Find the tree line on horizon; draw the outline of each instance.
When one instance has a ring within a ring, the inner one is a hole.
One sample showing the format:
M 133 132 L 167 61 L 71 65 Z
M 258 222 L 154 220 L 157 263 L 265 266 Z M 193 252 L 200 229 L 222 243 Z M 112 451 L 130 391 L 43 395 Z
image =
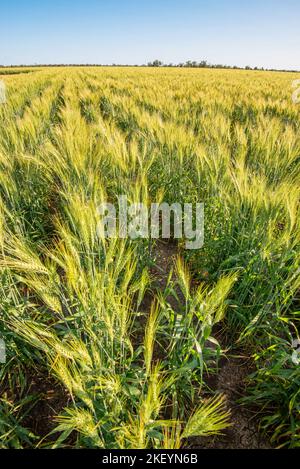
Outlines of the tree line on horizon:
M 156 60 L 141 65 L 137 64 L 115 64 L 117 63 L 109 64 L 44 64 L 24 65 L 26 64 L 18 65 L 12 65 L 6 66 L 0 64 L 0 68 L 22 68 L 53 67 L 144 67 L 163 68 L 161 67 L 170 68 L 197 68 L 220 69 L 244 70 L 265 71 L 292 72 L 299 72 L 299 70 L 291 70 L 270 68 L 258 67 L 252 67 L 248 65 L 244 67 L 233 65 L 234 66 L 223 64 L 211 64 L 206 60 L 201 60 L 200 62 L 189 60 L 185 62 L 175 63 L 169 63 L 167 64 L 157 58 Z
M 152 62 L 148 62 L 147 67 L 166 67 L 189 68 L 201 68 L 224 69 L 246 70 L 265 71 L 274 71 L 293 72 L 297 72 L 296 70 L 272 69 L 261 67 L 252 67 L 248 65 L 244 67 L 241 67 L 236 65 L 230 66 L 232 65 L 220 64 L 210 64 L 207 60 L 203 60 L 199 62 L 189 60 L 184 63 L 172 64 L 174 63 L 165 64 L 159 60 L 155 60 Z

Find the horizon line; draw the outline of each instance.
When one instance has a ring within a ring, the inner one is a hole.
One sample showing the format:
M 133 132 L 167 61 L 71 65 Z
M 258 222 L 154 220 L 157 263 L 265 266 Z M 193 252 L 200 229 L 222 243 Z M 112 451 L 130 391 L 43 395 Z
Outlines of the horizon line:
M 51 63 L 47 64 L 45 63 L 37 64 L 39 63 L 31 64 L 10 64 L 8 65 L 0 64 L 0 69 L 11 68 L 35 68 L 58 67 L 111 67 L 118 68 L 116 67 L 141 68 L 174 68 L 209 69 L 224 69 L 233 70 L 277 72 L 300 73 L 300 68 L 299 70 L 291 69 L 282 69 L 274 68 L 258 67 L 230 65 L 216 64 L 211 64 L 207 63 L 205 66 L 201 66 L 199 61 L 198 65 L 193 65 L 191 60 L 191 65 L 186 65 L 188 62 L 176 64 L 169 63 L 169 64 L 154 65 L 151 62 L 142 64 L 119 64 L 113 63 L 109 64 L 91 63 Z

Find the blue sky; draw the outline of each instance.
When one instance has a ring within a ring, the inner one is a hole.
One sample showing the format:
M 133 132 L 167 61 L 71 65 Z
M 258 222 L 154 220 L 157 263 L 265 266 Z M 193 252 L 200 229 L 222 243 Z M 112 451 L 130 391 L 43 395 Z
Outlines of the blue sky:
M 30 0 L 26 1 L 10 0 L 2 0 L 0 6 L 0 64 L 69 63 L 116 63 L 141 64 L 157 58 L 167 63 L 205 59 L 212 63 L 222 63 L 243 66 L 262 66 L 273 68 L 300 69 L 300 0 L 138 0 Z

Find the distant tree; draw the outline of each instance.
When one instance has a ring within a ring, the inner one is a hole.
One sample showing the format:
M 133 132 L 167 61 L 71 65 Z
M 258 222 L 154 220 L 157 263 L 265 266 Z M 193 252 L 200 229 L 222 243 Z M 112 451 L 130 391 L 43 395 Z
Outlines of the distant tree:
M 159 60 L 154 60 L 153 62 L 149 62 L 148 65 L 150 67 L 159 67 L 163 66 L 163 62 Z

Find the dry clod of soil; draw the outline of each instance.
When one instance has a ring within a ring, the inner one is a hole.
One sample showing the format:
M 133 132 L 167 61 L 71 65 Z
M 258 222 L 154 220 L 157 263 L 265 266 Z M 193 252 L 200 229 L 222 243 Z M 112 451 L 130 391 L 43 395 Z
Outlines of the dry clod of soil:
M 238 404 L 239 399 L 245 394 L 245 381 L 251 370 L 244 358 L 238 358 L 234 357 L 222 362 L 224 362 L 216 378 L 215 389 L 216 391 L 224 394 L 226 398 L 227 406 L 231 413 L 231 426 L 222 435 L 209 439 L 202 438 L 194 439 L 191 443 L 191 448 L 206 449 L 271 449 L 272 447 L 268 441 L 260 434 L 257 418 L 255 413 L 246 407 Z

